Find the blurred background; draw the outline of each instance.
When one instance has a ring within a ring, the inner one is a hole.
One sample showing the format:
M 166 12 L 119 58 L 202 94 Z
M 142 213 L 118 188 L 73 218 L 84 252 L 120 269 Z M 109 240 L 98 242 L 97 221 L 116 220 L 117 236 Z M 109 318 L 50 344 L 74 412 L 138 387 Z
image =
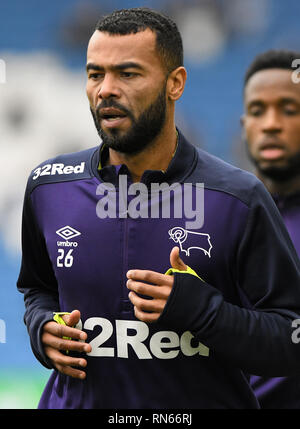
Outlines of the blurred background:
M 49 1 L 27 0 L 1 0 L 0 5 L 0 249 L 0 408 L 36 408 L 43 388 L 50 373 L 35 360 L 30 348 L 28 336 L 23 321 L 24 307 L 22 295 L 15 290 L 20 263 L 20 232 L 23 195 L 28 175 L 37 164 L 59 153 L 75 151 L 94 146 L 99 143 L 85 95 L 85 59 L 87 43 L 99 18 L 115 9 L 142 6 L 152 7 L 173 17 L 180 29 L 183 39 L 185 51 L 185 64 L 188 70 L 188 80 L 185 92 L 177 107 L 177 123 L 183 132 L 193 143 L 233 164 L 245 169 L 250 169 L 241 135 L 239 119 L 243 111 L 242 94 L 244 72 L 256 54 L 272 48 L 300 49 L 300 0 L 154 0 L 150 1 L 118 0 L 53 0 Z

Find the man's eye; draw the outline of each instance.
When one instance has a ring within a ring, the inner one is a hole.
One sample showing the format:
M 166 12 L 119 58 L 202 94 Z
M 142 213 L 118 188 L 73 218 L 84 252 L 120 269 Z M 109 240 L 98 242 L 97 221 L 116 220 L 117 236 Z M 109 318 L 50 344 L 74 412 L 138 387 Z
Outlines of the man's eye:
M 122 73 L 121 71 L 121 77 L 127 78 L 131 78 L 135 76 L 137 74 L 132 72 L 127 72 L 123 71 Z
M 90 79 L 97 79 L 101 78 L 102 75 L 99 73 L 90 73 L 89 76 Z
M 253 108 L 249 109 L 249 115 L 254 116 L 260 116 L 262 114 L 263 110 L 261 107 L 251 107 Z
M 285 114 L 290 116 L 299 114 L 299 109 L 295 108 L 297 107 L 294 107 L 290 106 L 292 107 L 285 106 L 283 110 Z

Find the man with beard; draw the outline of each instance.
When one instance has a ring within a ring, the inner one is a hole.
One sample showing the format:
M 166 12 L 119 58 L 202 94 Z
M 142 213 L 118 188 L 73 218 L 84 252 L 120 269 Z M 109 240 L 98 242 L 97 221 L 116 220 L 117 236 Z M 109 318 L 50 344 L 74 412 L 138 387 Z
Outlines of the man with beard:
M 284 50 L 271 50 L 257 56 L 247 70 L 245 77 L 244 97 L 245 111 L 242 121 L 249 157 L 255 166 L 255 173 L 265 185 L 271 194 L 282 216 L 299 256 L 300 254 L 300 85 L 298 81 L 298 71 L 294 68 L 300 58 L 300 53 Z M 253 376 L 252 384 L 263 408 L 300 408 L 300 377 L 280 378 L 271 379 Z
M 293 322 L 300 313 L 300 276 L 299 261 L 283 223 L 269 194 L 255 176 L 229 165 L 189 144 L 175 125 L 175 103 L 182 95 L 186 79 L 181 38 L 175 22 L 159 13 L 143 7 L 115 12 L 99 21 L 89 42 L 87 54 L 87 94 L 95 124 L 102 140 L 100 147 L 58 157 L 38 166 L 29 178 L 25 196 L 23 219 L 23 252 L 18 288 L 24 294 L 26 308 L 25 319 L 35 356 L 45 367 L 53 369 L 39 404 L 39 408 L 258 408 L 258 403 L 245 374 L 287 375 L 299 372 L 300 347 L 291 339 Z M 161 211 L 151 210 L 151 217 L 133 216 L 131 186 L 135 184 L 141 195 L 140 204 L 152 207 L 159 201 Z M 200 194 L 205 202 L 205 218 L 200 226 L 190 227 L 188 202 L 196 203 Z M 103 201 L 116 204 L 116 213 L 108 210 L 107 217 L 97 216 L 96 206 Z M 128 181 L 128 204 L 121 208 L 119 183 L 122 177 Z M 172 188 L 173 194 L 160 191 Z M 153 192 L 153 184 L 162 186 Z M 178 189 L 184 194 L 180 201 Z M 166 217 L 166 202 L 170 209 Z

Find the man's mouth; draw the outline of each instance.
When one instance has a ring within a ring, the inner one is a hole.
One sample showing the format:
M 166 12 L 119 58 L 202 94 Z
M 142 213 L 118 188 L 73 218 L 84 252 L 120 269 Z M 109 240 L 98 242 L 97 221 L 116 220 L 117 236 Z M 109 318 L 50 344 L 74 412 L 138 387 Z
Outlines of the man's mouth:
M 108 120 L 106 121 L 112 122 L 116 120 L 121 119 L 121 116 L 107 116 L 109 117 L 103 116 L 103 119 Z
M 276 140 L 272 141 L 270 139 L 270 141 L 262 143 L 259 148 L 259 151 L 262 159 L 267 160 L 278 160 L 284 157 L 285 152 L 285 148 L 284 145 L 277 141 Z
M 110 121 L 112 121 L 118 119 L 123 118 L 126 116 L 127 116 L 124 112 L 118 109 L 114 108 L 102 108 L 99 113 L 100 115 L 100 119 L 104 119 Z
M 101 108 L 99 112 L 99 118 L 103 125 L 108 128 L 118 126 L 127 118 L 127 114 L 123 111 L 119 109 L 115 108 Z

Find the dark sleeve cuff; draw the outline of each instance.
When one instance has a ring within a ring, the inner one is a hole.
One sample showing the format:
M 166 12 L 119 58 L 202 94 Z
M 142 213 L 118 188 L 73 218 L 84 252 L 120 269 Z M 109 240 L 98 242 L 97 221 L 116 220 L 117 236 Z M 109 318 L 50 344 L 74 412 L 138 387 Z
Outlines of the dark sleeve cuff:
M 53 312 L 48 311 L 42 314 L 44 315 L 39 314 L 38 320 L 35 320 L 35 324 L 39 324 L 36 331 L 36 335 L 30 335 L 31 343 L 31 347 L 33 352 L 35 356 L 41 364 L 45 367 L 52 370 L 54 366 L 51 361 L 47 356 L 44 351 L 42 340 L 43 328 L 46 323 L 53 320 Z
M 191 274 L 174 272 L 174 284 L 170 295 L 162 314 L 158 320 L 158 322 L 177 330 L 188 330 L 196 334 L 201 332 L 205 332 L 209 325 L 213 323 L 219 309 L 222 304 L 223 300 L 222 296 L 219 291 L 201 280 L 201 279 Z

